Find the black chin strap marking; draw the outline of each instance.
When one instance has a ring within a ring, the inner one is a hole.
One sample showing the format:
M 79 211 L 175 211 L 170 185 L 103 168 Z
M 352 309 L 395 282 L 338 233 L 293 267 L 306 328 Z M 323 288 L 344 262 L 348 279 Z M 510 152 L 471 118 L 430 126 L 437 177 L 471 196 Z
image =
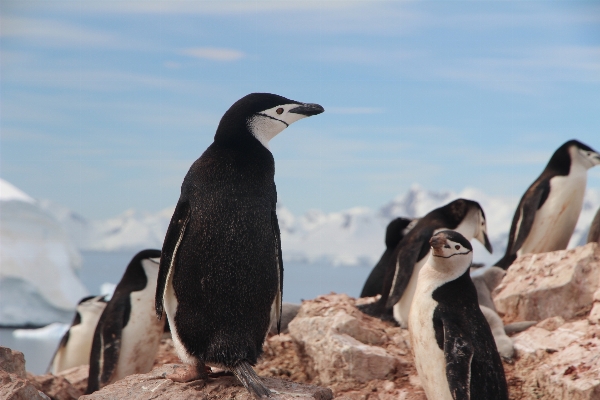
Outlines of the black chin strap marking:
M 289 127 L 289 124 L 284 121 L 273 117 L 266 114 L 261 113 L 257 113 L 257 115 L 261 115 L 261 116 L 265 117 L 281 122 L 287 126 L 285 127 Z
M 468 252 L 460 253 L 455 253 L 449 256 L 441 256 L 433 254 L 434 257 L 444 258 L 448 258 L 452 257 L 456 255 L 465 255 L 471 253 L 471 251 L 466 251 Z

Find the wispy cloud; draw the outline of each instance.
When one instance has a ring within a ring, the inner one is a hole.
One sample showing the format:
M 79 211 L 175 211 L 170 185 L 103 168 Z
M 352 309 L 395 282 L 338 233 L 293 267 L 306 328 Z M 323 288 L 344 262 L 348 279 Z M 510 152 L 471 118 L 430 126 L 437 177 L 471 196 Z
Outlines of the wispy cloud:
M 75 45 L 96 46 L 113 46 L 117 42 L 115 36 L 109 33 L 82 28 L 68 23 L 47 19 L 26 18 L 11 16 L 2 16 L 0 19 L 0 36 L 3 38 L 15 38 L 33 40 L 43 43 L 44 45 L 59 46 L 71 46 Z
M 200 59 L 205 59 L 213 61 L 226 61 L 224 62 L 236 61 L 240 59 L 246 57 L 244 53 L 238 50 L 225 48 L 209 47 L 197 47 L 195 48 L 190 48 L 180 51 L 180 55 L 181 54 Z

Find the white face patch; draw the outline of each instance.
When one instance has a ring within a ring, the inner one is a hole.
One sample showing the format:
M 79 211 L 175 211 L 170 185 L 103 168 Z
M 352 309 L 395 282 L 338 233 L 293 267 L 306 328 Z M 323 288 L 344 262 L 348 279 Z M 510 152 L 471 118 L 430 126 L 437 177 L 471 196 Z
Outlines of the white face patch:
M 268 144 L 271 139 L 286 128 L 291 124 L 308 116 L 297 113 L 291 113 L 288 111 L 299 106 L 302 104 L 287 104 L 283 105 L 279 105 L 270 109 L 265 110 L 255 114 L 247 122 L 250 132 L 267 148 L 269 148 Z
M 573 161 L 581 164 L 587 169 L 588 169 L 600 164 L 600 156 L 593 151 L 580 149 L 574 146 L 570 149 L 570 153 Z

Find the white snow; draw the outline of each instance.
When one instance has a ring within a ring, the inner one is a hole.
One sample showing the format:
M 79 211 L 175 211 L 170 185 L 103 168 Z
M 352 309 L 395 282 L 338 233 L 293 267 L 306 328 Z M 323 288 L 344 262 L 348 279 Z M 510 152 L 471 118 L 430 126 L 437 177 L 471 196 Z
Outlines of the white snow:
M 117 285 L 113 283 L 108 282 L 104 282 L 100 287 L 100 294 L 105 296 L 105 301 L 110 301 L 115 290 Z
M 49 339 L 55 340 L 56 339 L 61 339 L 67 331 L 71 325 L 56 322 L 48 325 L 44 327 L 36 329 L 17 329 L 13 331 L 13 337 L 20 339 L 33 339 L 37 340 L 44 339 L 42 340 Z
M 0 220 L 0 325 L 42 325 L 57 321 L 68 322 L 72 317 L 72 313 L 79 300 L 89 293 L 73 271 L 81 266 L 81 258 L 78 251 L 59 222 L 39 207 L 31 197 L 2 180 L 2 188 L 11 187 L 10 196 L 2 196 Z
M 34 203 L 35 201 L 34 199 L 10 183 L 0 178 L 0 201 L 10 201 L 12 200 L 17 201 L 21 201 L 29 203 Z
M 295 215 L 283 205 L 279 204 L 277 210 L 282 239 L 283 256 L 286 262 L 308 262 L 323 261 L 338 265 L 373 265 L 379 258 L 384 249 L 384 239 L 385 229 L 390 220 L 398 216 L 420 217 L 432 210 L 460 197 L 478 201 L 485 211 L 489 237 L 495 252 L 491 255 L 475 240 L 475 262 L 492 263 L 500 259 L 504 252 L 513 215 L 519 199 L 514 197 L 489 196 L 476 189 L 466 188 L 459 193 L 449 191 L 443 192 L 428 191 L 415 184 L 406 193 L 398 196 L 378 209 L 358 207 L 336 212 L 326 213 L 319 210 L 311 210 L 300 216 Z M 59 212 L 60 206 L 49 207 L 47 202 L 41 204 L 68 228 L 73 240 L 79 240 L 80 250 L 111 251 L 161 247 L 174 208 L 169 208 L 156 213 L 144 213 L 130 209 L 119 216 L 106 220 L 88 221 L 64 208 Z M 600 204 L 600 191 L 588 188 L 579 222 L 570 243 L 570 248 L 584 243 L 593 217 Z

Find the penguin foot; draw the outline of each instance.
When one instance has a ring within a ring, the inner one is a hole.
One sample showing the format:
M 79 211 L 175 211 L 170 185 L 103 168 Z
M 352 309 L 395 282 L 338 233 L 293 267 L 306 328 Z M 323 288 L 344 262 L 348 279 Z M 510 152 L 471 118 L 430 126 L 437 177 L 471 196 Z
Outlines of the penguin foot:
M 203 366 L 205 365 L 200 366 L 194 365 L 188 365 L 185 371 L 180 372 L 173 374 L 167 375 L 166 378 L 171 380 L 175 382 L 183 383 L 201 379 L 204 380 L 208 378 L 209 367 Z

